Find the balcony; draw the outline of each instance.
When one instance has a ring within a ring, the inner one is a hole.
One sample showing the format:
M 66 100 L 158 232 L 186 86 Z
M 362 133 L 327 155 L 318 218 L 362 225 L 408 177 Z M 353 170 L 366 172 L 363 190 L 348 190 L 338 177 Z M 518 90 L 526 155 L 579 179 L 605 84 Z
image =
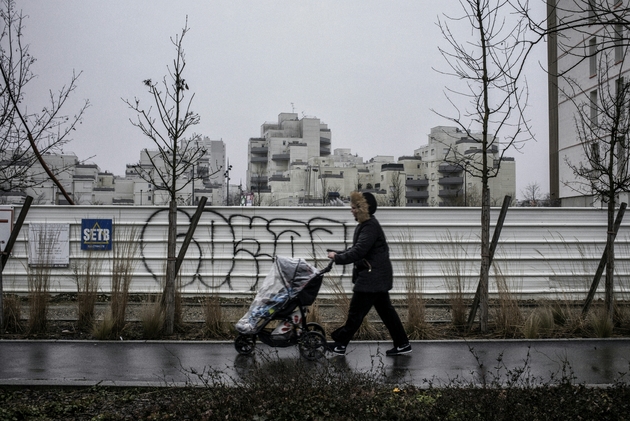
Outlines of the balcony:
M 259 184 L 261 183 L 266 184 L 267 182 L 267 177 L 265 176 L 253 176 L 250 178 L 251 184 Z
M 252 154 L 267 154 L 268 152 L 268 147 L 264 146 L 266 147 L 252 147 L 250 151 L 251 151 Z
M 447 186 L 452 185 L 462 185 L 463 183 L 463 177 L 443 177 L 438 180 L 438 184 Z
M 323 137 L 320 137 L 320 145 L 330 145 L 331 143 L 331 139 Z
M 458 173 L 462 171 L 462 167 L 455 165 L 446 164 L 446 165 L 443 164 L 439 166 L 438 171 L 438 172 L 443 173 Z
M 290 177 L 283 175 L 279 174 L 275 174 L 277 175 L 272 175 L 269 179 L 270 183 L 272 181 L 276 181 L 285 182 L 290 181 Z
M 267 161 L 267 157 L 258 157 L 252 156 L 250 162 L 253 163 L 266 163 Z
M 331 154 L 331 152 L 330 148 L 328 148 L 320 147 L 320 156 L 327 156 Z
M 461 190 L 457 189 L 453 190 L 439 190 L 438 195 L 439 197 L 446 198 L 450 198 L 457 197 Z
M 272 156 L 272 160 L 275 161 L 289 161 L 290 157 L 290 154 L 275 154 L 273 155 Z
M 429 180 L 427 179 L 421 179 L 417 180 L 406 180 L 405 185 L 407 187 L 413 188 L 420 187 L 425 187 L 429 185 Z
M 408 199 L 425 199 L 429 197 L 429 192 L 425 190 L 423 191 L 406 191 L 404 196 Z
M 381 170 L 384 171 L 392 170 L 393 171 L 404 171 L 404 166 L 403 164 L 395 163 L 387 163 L 381 165 Z

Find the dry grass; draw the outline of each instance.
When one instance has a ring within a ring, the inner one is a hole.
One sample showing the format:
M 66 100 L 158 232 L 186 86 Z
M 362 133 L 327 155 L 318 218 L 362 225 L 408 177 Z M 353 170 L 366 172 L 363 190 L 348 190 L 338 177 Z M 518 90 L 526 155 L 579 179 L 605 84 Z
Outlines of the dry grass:
M 440 260 L 440 265 L 445 281 L 445 286 L 447 290 L 448 299 L 451 307 L 451 315 L 453 326 L 459 330 L 463 330 L 467 327 L 468 309 L 465 298 L 465 295 L 468 290 L 468 276 L 471 269 L 466 266 L 465 262 L 470 259 L 470 253 L 463 237 L 454 237 L 448 230 L 442 239 L 435 248 L 434 252 L 441 257 L 448 257 Z
M 204 322 L 203 333 L 205 338 L 223 339 L 229 336 L 229 328 L 227 327 L 223 317 L 219 296 L 213 293 L 206 295 L 203 301 L 202 306 L 204 318 Z
M 148 340 L 159 339 L 161 336 L 164 324 L 164 314 L 160 298 L 148 297 L 147 301 L 143 305 L 140 315 L 140 319 L 143 333 L 143 338 Z
M 112 332 L 114 336 L 119 336 L 125 326 L 126 312 L 129 295 L 129 291 L 136 263 L 139 250 L 138 232 L 135 227 L 117 234 L 117 240 L 113 244 L 112 269 L 111 301 L 110 305 L 113 323 Z
M 21 301 L 18 295 L 4 295 L 3 300 L 3 321 L 2 332 L 15 333 L 22 333 L 21 316 Z
M 114 319 L 112 313 L 111 307 L 106 310 L 106 311 L 101 321 L 94 324 L 92 331 L 92 335 L 95 339 L 100 340 L 109 340 L 115 338 L 114 325 Z
M 499 265 L 495 262 L 492 263 L 496 274 L 496 279 L 498 295 L 498 304 L 495 310 L 494 320 L 496 331 L 500 333 L 503 337 L 516 337 L 523 324 L 523 317 L 518 304 L 518 300 L 512 292 L 507 279 L 503 274 Z
M 77 286 L 77 304 L 78 308 L 77 325 L 78 330 L 83 331 L 90 331 L 94 323 L 95 306 L 97 299 L 100 277 L 102 270 L 102 259 L 95 258 L 90 250 L 84 263 L 76 264 L 72 266 L 73 275 Z
M 310 323 L 316 323 L 320 325 L 321 326 L 323 326 L 323 319 L 322 314 L 319 306 L 316 301 L 315 303 L 308 308 L 307 313 L 307 322 Z
M 587 319 L 588 326 L 594 337 L 599 338 L 607 338 L 611 337 L 613 333 L 614 325 L 612 321 L 608 316 L 607 312 L 602 308 L 598 308 L 590 313 Z
M 28 330 L 29 334 L 38 334 L 46 332 L 47 328 L 47 315 L 49 296 L 51 272 L 52 261 L 54 253 L 54 247 L 58 239 L 59 233 L 52 230 L 42 230 L 37 232 L 37 237 L 34 241 L 38 242 L 38 251 L 41 255 L 37 257 L 37 264 L 28 264 L 27 272 L 29 311 Z
M 406 330 L 409 338 L 413 340 L 430 339 L 433 337 L 433 332 L 426 320 L 426 310 L 425 301 L 422 294 L 423 288 L 423 281 L 421 268 L 418 265 L 418 256 L 412 242 L 412 236 L 408 233 L 400 233 L 400 242 L 405 260 L 406 290 L 407 307 Z

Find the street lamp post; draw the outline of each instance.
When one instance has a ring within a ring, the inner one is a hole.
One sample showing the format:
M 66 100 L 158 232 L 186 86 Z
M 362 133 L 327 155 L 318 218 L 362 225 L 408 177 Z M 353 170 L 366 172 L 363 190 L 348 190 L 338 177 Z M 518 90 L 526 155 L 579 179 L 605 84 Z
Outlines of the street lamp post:
M 143 200 L 143 191 L 144 190 L 140 189 L 140 194 L 141 192 L 140 199 L 140 204 L 142 207 L 143 202 L 142 204 Z
M 195 203 L 195 165 L 193 162 L 192 167 L 192 204 L 194 207 Z
M 226 179 L 226 202 L 227 206 L 230 206 L 229 187 L 229 185 L 230 179 L 229 174 L 232 167 L 229 163 L 229 159 L 228 162 L 227 168 L 224 174 L 224 175 Z
M 466 160 L 465 162 L 464 179 L 464 191 L 465 207 L 467 207 L 467 168 L 470 162 L 471 161 Z

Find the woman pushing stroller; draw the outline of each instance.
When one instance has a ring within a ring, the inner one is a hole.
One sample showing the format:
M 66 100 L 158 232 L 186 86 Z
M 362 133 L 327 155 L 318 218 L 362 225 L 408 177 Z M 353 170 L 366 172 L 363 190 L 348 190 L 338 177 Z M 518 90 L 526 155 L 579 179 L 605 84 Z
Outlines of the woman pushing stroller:
M 391 302 L 389 292 L 393 285 L 393 270 L 389 255 L 389 249 L 383 229 L 377 219 L 373 216 L 377 208 L 376 198 L 369 192 L 353 192 L 350 197 L 351 203 L 351 212 L 358 223 L 353 236 L 353 245 L 345 251 L 328 251 L 328 258 L 334 260 L 335 264 L 354 264 L 352 273 L 353 293 L 346 321 L 344 325 L 332 332 L 331 336 L 334 342 L 328 346 L 330 352 L 341 355 L 345 354 L 347 345 L 361 326 L 362 322 L 373 306 L 388 330 L 395 346 L 385 353 L 389 356 L 394 356 L 411 353 L 412 349 L 399 316 Z

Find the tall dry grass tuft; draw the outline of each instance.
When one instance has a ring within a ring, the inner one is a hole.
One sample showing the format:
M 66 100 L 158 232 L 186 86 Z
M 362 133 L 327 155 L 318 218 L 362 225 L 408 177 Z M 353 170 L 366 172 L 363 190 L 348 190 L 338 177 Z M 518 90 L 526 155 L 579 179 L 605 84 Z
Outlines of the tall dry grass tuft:
M 77 305 L 78 309 L 77 322 L 77 329 L 80 331 L 90 331 L 93 327 L 95 316 L 95 310 L 102 267 L 102 260 L 95 257 L 90 250 L 85 261 L 81 263 L 77 263 L 73 264 L 72 269 L 74 279 L 77 286 Z
M 140 320 L 143 331 L 143 338 L 148 340 L 159 339 L 161 336 L 164 324 L 164 313 L 160 297 L 150 297 L 150 295 L 142 306 L 140 313 Z
M 442 258 L 440 261 L 440 267 L 445 279 L 445 286 L 447 290 L 447 295 L 450 306 L 452 322 L 455 328 L 459 330 L 465 329 L 467 325 L 468 310 L 465 295 L 468 289 L 468 273 L 470 273 L 470 268 L 464 263 L 470 260 L 471 253 L 468 249 L 467 243 L 462 236 L 453 236 L 451 232 L 447 231 L 435 247 L 435 253 Z
M 34 263 L 29 263 L 27 270 L 29 312 L 28 329 L 29 334 L 33 334 L 44 333 L 47 329 L 47 314 L 49 297 L 51 270 L 54 254 L 55 256 L 55 247 L 58 242 L 60 231 L 53 229 L 42 229 L 35 232 L 36 247 L 32 248 L 37 250 L 38 256 L 33 256 Z
M 112 339 L 116 337 L 114 330 L 114 320 L 111 307 L 108 307 L 103 315 L 103 319 L 98 322 L 95 322 L 92 329 L 92 335 L 95 339 L 100 340 L 107 340 Z
M 138 230 L 134 228 L 130 228 L 117 234 L 116 239 L 113 243 L 111 299 L 110 305 L 112 321 L 112 337 L 119 337 L 125 327 L 126 319 L 126 312 L 129 296 L 129 291 L 139 252 L 139 243 Z
M 538 339 L 540 336 L 540 319 L 537 312 L 533 310 L 530 314 L 525 321 L 522 330 L 523 336 L 527 339 Z
M 319 305 L 316 301 L 307 309 L 307 313 L 306 315 L 308 324 L 309 323 L 316 323 L 320 325 L 321 326 L 323 326 L 323 320 L 322 313 L 320 309 Z
M 209 293 L 204 299 L 202 305 L 204 320 L 203 336 L 207 338 L 220 339 L 228 337 L 229 333 L 229 329 L 224 320 L 219 296 L 215 293 Z
M 12 295 L 5 294 L 3 298 L 3 322 L 4 326 L 0 326 L 1 332 L 16 333 L 22 333 L 21 316 L 21 301 L 19 296 L 11 294 Z
M 404 267 L 406 278 L 406 295 L 407 307 L 406 330 L 409 338 L 413 340 L 430 339 L 434 336 L 430 327 L 426 320 L 426 307 L 422 291 L 424 286 L 421 274 L 421 269 L 418 265 L 418 256 L 415 249 L 412 244 L 412 236 L 407 232 L 403 232 L 399 237 L 402 248 L 404 260 Z
M 495 313 L 494 318 L 497 332 L 504 337 L 516 337 L 523 323 L 523 317 L 518 304 L 518 300 L 510 290 L 507 278 L 502 272 L 500 266 L 494 261 L 493 265 L 496 275 L 496 279 L 498 295 L 498 304 L 495 309 Z
M 554 333 L 555 327 L 553 314 L 549 306 L 544 305 L 533 310 L 525 321 L 521 329 L 523 336 L 527 339 L 532 339 L 552 337 Z
M 588 319 L 587 318 L 588 325 L 594 337 L 599 338 L 607 338 L 611 337 L 613 333 L 614 327 L 613 323 L 608 316 L 607 312 L 603 309 L 596 309 L 590 313 Z

